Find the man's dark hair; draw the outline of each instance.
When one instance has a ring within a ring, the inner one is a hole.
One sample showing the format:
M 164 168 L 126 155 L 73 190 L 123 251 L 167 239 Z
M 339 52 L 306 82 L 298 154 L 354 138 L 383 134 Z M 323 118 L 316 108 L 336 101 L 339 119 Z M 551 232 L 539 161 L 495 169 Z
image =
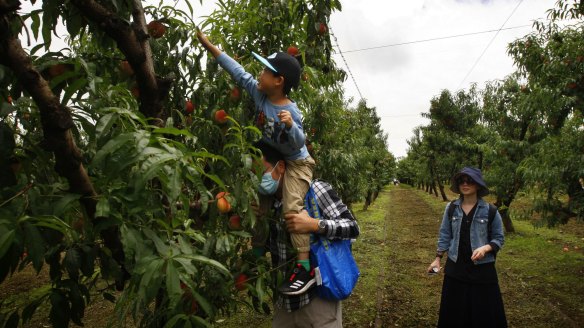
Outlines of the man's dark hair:
M 268 162 L 274 166 L 281 160 L 285 160 L 281 153 L 264 141 L 260 140 L 260 141 L 256 142 L 255 147 L 259 149 L 267 162 Z

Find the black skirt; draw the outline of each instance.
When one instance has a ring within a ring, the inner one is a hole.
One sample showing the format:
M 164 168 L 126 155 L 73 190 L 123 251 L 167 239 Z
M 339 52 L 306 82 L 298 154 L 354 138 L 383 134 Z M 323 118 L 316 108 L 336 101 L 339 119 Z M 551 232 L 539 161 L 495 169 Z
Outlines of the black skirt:
M 437 327 L 451 328 L 462 327 L 466 328 L 475 327 L 487 327 L 494 328 L 507 327 L 507 322 L 499 286 L 497 283 L 484 284 L 480 284 L 465 282 L 445 275 L 443 285 L 439 315 L 439 319 Z

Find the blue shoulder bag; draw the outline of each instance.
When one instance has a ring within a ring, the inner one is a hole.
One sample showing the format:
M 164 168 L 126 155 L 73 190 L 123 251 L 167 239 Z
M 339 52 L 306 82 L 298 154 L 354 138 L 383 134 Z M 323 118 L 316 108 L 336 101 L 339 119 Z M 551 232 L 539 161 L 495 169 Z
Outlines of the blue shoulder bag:
M 315 274 L 317 283 L 316 290 L 316 294 L 322 298 L 330 300 L 342 300 L 347 298 L 351 293 L 358 279 L 360 273 L 352 254 L 350 240 L 331 240 L 319 235 L 314 234 L 311 236 L 310 257 L 311 264 L 315 267 Z M 311 184 L 305 198 L 305 206 L 310 216 L 316 219 L 322 218 L 315 193 Z

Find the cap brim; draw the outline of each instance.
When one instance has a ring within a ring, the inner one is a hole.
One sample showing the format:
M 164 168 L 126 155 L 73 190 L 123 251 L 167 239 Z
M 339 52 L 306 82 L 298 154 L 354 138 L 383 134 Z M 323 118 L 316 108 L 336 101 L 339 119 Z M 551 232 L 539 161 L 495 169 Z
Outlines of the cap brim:
M 269 68 L 271 70 L 277 73 L 279 73 L 278 70 L 273 67 L 269 62 L 269 61 L 261 56 L 254 52 L 252 52 L 252 55 L 265 66 Z

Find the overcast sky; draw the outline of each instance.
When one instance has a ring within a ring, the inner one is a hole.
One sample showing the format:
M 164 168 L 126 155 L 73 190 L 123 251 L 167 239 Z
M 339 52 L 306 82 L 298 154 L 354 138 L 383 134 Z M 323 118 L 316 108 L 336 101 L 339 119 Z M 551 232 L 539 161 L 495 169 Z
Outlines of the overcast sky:
M 513 62 L 506 52 L 508 43 L 529 33 L 534 20 L 545 18 L 547 9 L 553 8 L 556 0 L 413 0 L 406 1 L 386 0 L 342 0 L 343 10 L 332 14 L 330 25 L 358 86 L 369 106 L 376 107 L 383 129 L 388 135 L 388 148 L 396 157 L 405 156 L 407 151 L 407 139 L 411 137 L 413 128 L 427 122 L 419 113 L 428 111 L 431 98 L 438 95 L 444 89 L 455 91 L 461 88 L 467 88 L 475 81 L 481 89 L 485 82 L 503 78 L 514 71 Z M 494 30 L 500 29 L 504 23 L 503 28 L 515 28 L 508 30 L 501 30 L 487 49 L 496 32 L 359 51 L 354 50 Z M 197 0 L 190 0 L 195 9 L 195 21 L 199 22 L 215 8 L 215 0 L 203 0 L 202 7 Z M 345 81 L 346 97 L 360 98 L 352 79 Z M 347 69 L 339 53 L 333 56 L 340 67 Z M 184 7 L 184 0 L 177 0 L 179 7 Z M 477 60 L 486 48 L 485 53 L 477 64 Z M 162 0 L 174 5 L 176 1 Z M 25 1 L 24 7 L 31 6 Z M 470 72 L 476 62 L 476 67 Z
M 343 11 L 332 15 L 331 26 L 338 40 L 341 51 L 345 51 L 492 30 L 497 30 L 505 23 L 504 28 L 529 25 L 521 28 L 500 31 L 472 72 L 464 79 L 496 33 L 490 33 L 355 52 L 348 52 L 344 55 L 362 94 L 370 106 L 374 106 L 382 120 L 382 128 L 389 135 L 388 144 L 389 150 L 396 156 L 405 156 L 407 151 L 407 139 L 411 137 L 413 128 L 428 122 L 418 114 L 429 111 L 430 98 L 439 95 L 442 89 L 456 90 L 469 87 L 475 81 L 481 89 L 486 81 L 503 78 L 514 71 L 513 62 L 506 52 L 508 43 L 529 33 L 532 29 L 531 25 L 534 20 L 546 17 L 546 10 L 554 7 L 556 0 L 526 0 L 519 4 L 520 0 L 438 0 L 395 1 L 381 0 L 343 1 Z M 345 84 L 347 95 L 360 98 L 352 80 L 348 80 Z M 340 55 L 335 55 L 335 60 L 344 68 Z M 516 7 L 516 11 L 509 17 Z

